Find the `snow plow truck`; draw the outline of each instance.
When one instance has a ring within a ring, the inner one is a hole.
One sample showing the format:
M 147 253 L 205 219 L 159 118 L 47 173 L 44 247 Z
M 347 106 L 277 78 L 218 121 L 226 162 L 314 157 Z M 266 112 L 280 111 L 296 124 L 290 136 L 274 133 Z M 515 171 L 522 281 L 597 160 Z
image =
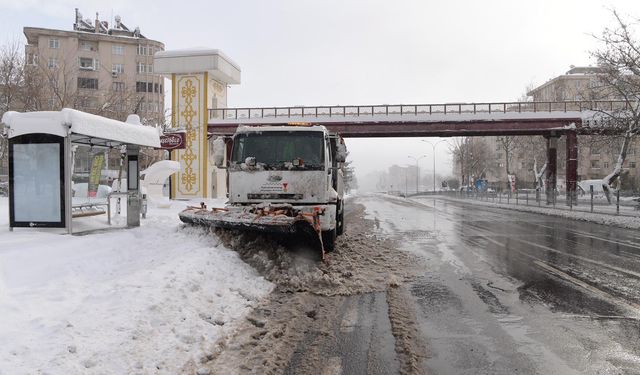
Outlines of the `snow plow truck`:
M 343 164 L 347 153 L 343 139 L 338 134 L 332 134 L 322 125 L 299 125 L 257 126 L 239 126 L 231 139 L 231 151 L 225 159 L 224 139 L 220 137 L 214 141 L 214 157 L 217 168 L 227 168 L 228 203 L 225 208 L 189 207 L 179 214 L 181 220 L 185 223 L 210 227 L 300 236 L 309 240 L 313 246 L 320 250 L 323 260 L 326 252 L 334 250 L 336 238 L 344 232 Z

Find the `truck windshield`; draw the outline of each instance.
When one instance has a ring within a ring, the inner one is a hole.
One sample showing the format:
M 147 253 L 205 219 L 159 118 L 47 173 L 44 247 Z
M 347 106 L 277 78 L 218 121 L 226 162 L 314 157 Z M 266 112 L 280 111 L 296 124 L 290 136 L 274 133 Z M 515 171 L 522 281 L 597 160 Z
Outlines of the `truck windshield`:
M 246 133 L 238 134 L 234 139 L 234 143 L 232 157 L 232 162 L 237 163 L 243 163 L 249 157 L 255 157 L 257 163 L 262 163 L 266 166 L 272 168 L 284 168 L 295 159 L 302 159 L 304 167 L 310 169 L 317 169 L 323 167 L 324 150 L 324 133 L 320 132 L 284 131 L 270 131 L 272 132 L 254 133 Z

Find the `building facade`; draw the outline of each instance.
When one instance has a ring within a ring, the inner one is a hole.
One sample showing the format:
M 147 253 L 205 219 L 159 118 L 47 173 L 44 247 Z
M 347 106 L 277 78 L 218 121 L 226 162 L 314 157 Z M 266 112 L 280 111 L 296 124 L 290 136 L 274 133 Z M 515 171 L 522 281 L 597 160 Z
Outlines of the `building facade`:
M 529 91 L 528 95 L 535 101 L 574 101 L 595 99 L 600 100 L 613 100 L 617 99 L 612 93 L 606 94 L 600 88 L 600 82 L 598 75 L 603 73 L 602 69 L 595 67 L 576 67 L 572 66 L 570 70 Z M 579 136 L 578 142 L 578 180 L 600 179 L 611 173 L 617 160 L 620 149 L 621 143 L 600 137 Z M 638 190 L 640 173 L 638 166 L 640 162 L 640 148 L 638 142 L 634 142 L 630 147 L 623 167 L 624 171 L 622 178 L 623 189 Z M 560 138 L 558 149 L 564 149 L 564 139 Z M 562 171 L 559 163 L 558 172 Z
M 500 137 L 486 137 L 485 139 L 492 168 L 487 168 L 487 178 L 490 184 L 498 187 L 507 188 L 507 154 L 509 154 L 509 172 L 516 176 L 517 188 L 535 188 L 534 165 L 539 170 L 546 161 L 545 151 L 546 143 L 543 137 L 517 137 L 512 149 L 507 152 L 504 143 Z M 553 78 L 543 84 L 531 89 L 526 95 L 535 102 L 549 102 L 578 101 L 596 99 L 602 100 L 615 99 L 612 95 L 603 95 L 601 90 L 595 92 L 599 85 L 598 75 L 603 71 L 597 67 L 572 67 L 566 73 Z M 578 180 L 600 179 L 612 172 L 620 149 L 620 144 L 601 138 L 586 136 L 580 136 L 578 140 Z M 635 141 L 630 148 L 625 162 L 622 180 L 624 189 L 633 190 L 640 190 L 640 145 Z M 558 144 L 558 151 L 557 172 L 558 189 L 564 189 L 566 156 L 564 152 L 565 146 L 565 137 L 560 137 Z
M 97 13 L 95 20 L 85 20 L 76 8 L 75 20 L 72 31 L 27 27 L 23 29 L 28 43 L 25 48 L 26 63 L 32 74 L 42 81 L 41 104 L 42 110 L 57 110 L 68 107 L 120 120 L 124 120 L 128 114 L 137 113 L 145 123 L 164 123 L 164 78 L 153 71 L 153 53 L 164 50 L 164 44 L 146 37 L 141 33 L 139 28 L 129 29 L 117 15 L 113 25 L 99 19 Z

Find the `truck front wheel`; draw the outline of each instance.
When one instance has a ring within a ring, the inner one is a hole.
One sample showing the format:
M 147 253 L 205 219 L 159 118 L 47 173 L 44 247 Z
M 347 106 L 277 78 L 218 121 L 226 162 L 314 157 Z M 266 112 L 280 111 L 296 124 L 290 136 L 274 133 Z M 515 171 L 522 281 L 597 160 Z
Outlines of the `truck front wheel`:
M 324 248 L 325 252 L 330 252 L 334 251 L 336 238 L 337 236 L 336 229 L 332 229 L 334 230 L 322 231 L 322 241 Z
M 345 227 L 344 218 L 344 201 L 342 200 L 338 200 L 337 205 L 336 225 L 337 227 L 337 235 L 342 235 L 344 232 Z

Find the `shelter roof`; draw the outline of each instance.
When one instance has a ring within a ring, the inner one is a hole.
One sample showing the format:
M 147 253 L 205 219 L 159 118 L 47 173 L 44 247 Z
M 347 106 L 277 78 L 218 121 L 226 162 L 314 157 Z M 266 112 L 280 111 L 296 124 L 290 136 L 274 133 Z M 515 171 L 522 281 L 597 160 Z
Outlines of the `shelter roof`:
M 59 111 L 44 111 L 20 113 L 11 111 L 5 113 L 2 117 L 2 121 L 8 128 L 8 137 L 11 138 L 26 134 L 41 133 L 57 135 L 63 137 L 70 136 L 72 142 L 98 146 L 114 147 L 125 144 L 159 148 L 160 144 L 159 134 L 156 128 L 111 119 L 71 109 L 66 108 Z

